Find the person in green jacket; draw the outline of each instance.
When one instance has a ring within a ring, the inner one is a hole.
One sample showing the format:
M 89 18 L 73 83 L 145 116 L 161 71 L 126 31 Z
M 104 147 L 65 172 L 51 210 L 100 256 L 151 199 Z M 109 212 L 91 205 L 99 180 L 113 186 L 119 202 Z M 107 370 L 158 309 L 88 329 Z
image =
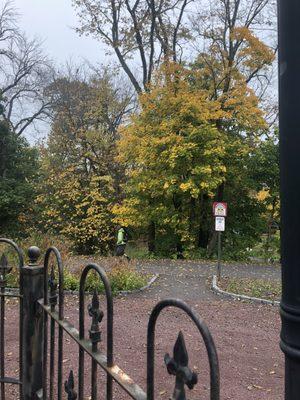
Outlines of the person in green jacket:
M 129 257 L 125 254 L 125 250 L 127 241 L 128 234 L 127 233 L 127 229 L 123 226 L 122 226 L 118 229 L 117 236 L 117 241 L 115 255 L 119 257 L 121 256 L 125 256 L 129 261 Z

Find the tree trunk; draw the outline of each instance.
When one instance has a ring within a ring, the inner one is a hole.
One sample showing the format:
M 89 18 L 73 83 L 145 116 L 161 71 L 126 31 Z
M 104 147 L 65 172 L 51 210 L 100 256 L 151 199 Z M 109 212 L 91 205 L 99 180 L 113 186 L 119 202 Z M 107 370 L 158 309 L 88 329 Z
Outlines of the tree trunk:
M 177 259 L 184 259 L 183 253 L 183 249 L 181 241 L 179 240 L 176 245 L 177 255 Z
M 208 202 L 209 204 L 210 200 L 207 194 L 203 194 L 199 200 L 200 213 L 199 224 L 197 242 L 198 247 L 200 248 L 207 249 L 210 233 L 210 220 L 209 207 Z
M 148 227 L 148 251 L 151 253 L 155 252 L 155 240 L 156 234 L 155 223 L 151 221 Z
M 207 228 L 203 228 L 200 226 L 198 233 L 198 247 L 200 248 L 207 249 L 207 248 L 209 241 L 209 231 Z
M 177 212 L 180 214 L 182 213 L 182 203 L 180 198 L 177 198 L 175 194 L 173 194 L 173 204 L 176 211 Z M 183 259 L 183 250 L 182 243 L 180 238 L 177 238 L 176 242 L 176 246 L 177 258 L 179 259 Z M 190 209 L 190 213 L 192 210 L 192 206 Z M 191 222 L 191 221 L 192 220 L 188 221 Z M 191 229 L 191 224 L 190 227 Z
M 207 251 L 207 253 L 208 257 L 211 257 L 213 253 L 217 243 L 217 232 L 214 230 L 213 229 L 211 238 L 208 244 Z
M 195 221 L 196 217 L 196 199 L 192 197 L 191 196 L 190 203 L 189 221 L 189 224 L 190 230 L 194 230 Z
M 272 226 L 274 222 L 275 209 L 276 205 L 276 198 L 273 198 L 272 204 L 272 208 L 270 217 L 268 223 L 268 229 L 265 247 L 265 261 L 268 261 L 270 245 L 271 240 L 273 232 L 272 229 L 273 228 Z

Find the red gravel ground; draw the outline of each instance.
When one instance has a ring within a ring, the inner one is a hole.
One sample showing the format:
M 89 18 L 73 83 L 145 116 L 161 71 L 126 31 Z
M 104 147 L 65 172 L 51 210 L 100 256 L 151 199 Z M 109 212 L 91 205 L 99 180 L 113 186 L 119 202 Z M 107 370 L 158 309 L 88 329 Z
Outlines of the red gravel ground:
M 201 300 L 189 303 L 207 323 L 213 335 L 219 356 L 221 380 L 221 400 L 283 400 L 283 356 L 278 346 L 279 339 L 280 321 L 277 308 L 263 305 L 218 300 L 212 301 Z M 194 326 L 180 311 L 164 310 L 157 325 L 156 346 L 156 399 L 168 400 L 172 392 L 175 378 L 169 376 L 163 363 L 163 357 L 166 352 L 171 353 L 179 330 L 183 330 L 190 358 L 189 364 L 198 374 L 198 383 L 193 390 L 186 393 L 189 399 L 209 399 L 208 363 L 203 344 Z M 115 362 L 145 390 L 146 386 L 146 334 L 149 315 L 156 301 L 150 298 L 145 298 L 140 295 L 131 295 L 124 298 L 119 297 L 115 299 L 115 318 L 114 322 Z M 9 302 L 6 320 L 6 375 L 16 375 L 17 371 L 17 306 Z M 77 348 L 69 337 L 65 335 L 65 343 L 63 376 L 65 380 L 71 367 L 74 369 L 76 383 L 77 381 Z M 69 321 L 77 327 L 78 315 L 78 305 L 77 298 L 73 296 L 66 296 L 65 307 Z M 89 370 L 90 362 L 86 356 L 86 399 L 89 399 L 88 387 L 90 380 Z M 18 399 L 16 388 L 7 388 L 9 393 L 5 400 Z M 105 387 L 103 374 L 99 372 L 99 399 Z M 114 398 L 127 400 L 128 396 L 115 389 L 118 393 Z M 100 345 L 105 351 L 105 317 L 102 323 L 104 340 Z M 89 327 L 89 316 L 85 325 Z M 102 297 L 101 305 L 105 304 Z

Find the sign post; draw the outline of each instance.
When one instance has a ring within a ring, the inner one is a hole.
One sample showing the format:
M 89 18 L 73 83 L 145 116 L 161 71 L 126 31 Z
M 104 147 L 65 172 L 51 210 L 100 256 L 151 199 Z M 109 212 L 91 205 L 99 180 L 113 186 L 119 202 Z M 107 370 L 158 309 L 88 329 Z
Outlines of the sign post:
M 221 232 L 225 232 L 225 218 L 227 215 L 227 203 L 221 202 L 214 202 L 213 205 L 213 214 L 215 218 L 215 231 L 217 232 L 218 236 L 218 257 L 217 272 L 217 276 L 219 280 L 221 277 L 221 254 L 222 250 L 221 245 Z
M 218 256 L 217 273 L 217 277 L 219 281 L 221 277 L 221 249 L 222 251 L 221 246 L 221 231 L 218 231 Z

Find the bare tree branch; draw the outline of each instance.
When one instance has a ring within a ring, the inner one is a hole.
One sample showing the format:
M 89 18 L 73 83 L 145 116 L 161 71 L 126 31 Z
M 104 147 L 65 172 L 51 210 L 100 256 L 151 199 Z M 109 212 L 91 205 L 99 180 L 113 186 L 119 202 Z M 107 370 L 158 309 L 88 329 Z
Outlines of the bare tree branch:
M 276 24 L 276 19 L 271 20 L 272 16 L 270 12 L 274 6 L 274 0 L 222 0 L 218 1 L 210 0 L 207 7 L 198 11 L 191 19 L 192 25 L 194 29 L 203 41 L 198 45 L 205 49 L 200 54 L 200 58 L 203 59 L 205 52 L 209 53 L 205 57 L 205 63 L 210 65 L 210 72 L 215 71 L 213 75 L 214 86 L 219 94 L 223 92 L 227 92 L 234 83 L 236 73 L 244 77 L 245 83 L 253 85 L 261 74 L 267 74 L 273 60 L 272 49 L 267 47 L 263 42 L 267 31 L 273 30 L 273 25 Z M 254 34 L 257 27 L 261 31 L 263 27 L 263 36 L 260 38 Z M 257 94 L 259 98 L 264 90 L 258 81 L 257 88 L 261 88 Z M 267 79 L 264 83 L 268 86 L 271 82 Z M 254 61 L 256 57 L 256 62 L 251 62 L 251 57 Z
M 186 7 L 192 0 L 106 0 L 102 1 L 96 0 L 73 0 L 79 19 L 80 27 L 76 30 L 81 34 L 90 34 L 96 37 L 106 44 L 116 55 L 119 63 L 131 81 L 137 93 L 147 89 L 152 77 L 153 71 L 161 61 L 161 53 L 164 53 L 164 60 L 169 59 L 177 60 L 177 46 L 188 30 L 185 15 Z M 140 63 L 142 74 L 137 74 L 136 69 L 136 60 Z M 183 46 L 178 50 L 182 53 Z
M 43 53 L 40 41 L 36 39 L 29 40 L 20 30 L 17 25 L 17 19 L 18 15 L 11 1 L 6 1 L 0 12 L 0 86 L 1 102 L 4 108 L 1 116 L 6 120 L 11 128 L 17 135 L 21 135 L 27 128 L 42 116 L 46 117 L 49 104 L 44 102 L 43 93 L 45 87 L 48 83 L 53 73 L 53 69 L 51 63 Z

